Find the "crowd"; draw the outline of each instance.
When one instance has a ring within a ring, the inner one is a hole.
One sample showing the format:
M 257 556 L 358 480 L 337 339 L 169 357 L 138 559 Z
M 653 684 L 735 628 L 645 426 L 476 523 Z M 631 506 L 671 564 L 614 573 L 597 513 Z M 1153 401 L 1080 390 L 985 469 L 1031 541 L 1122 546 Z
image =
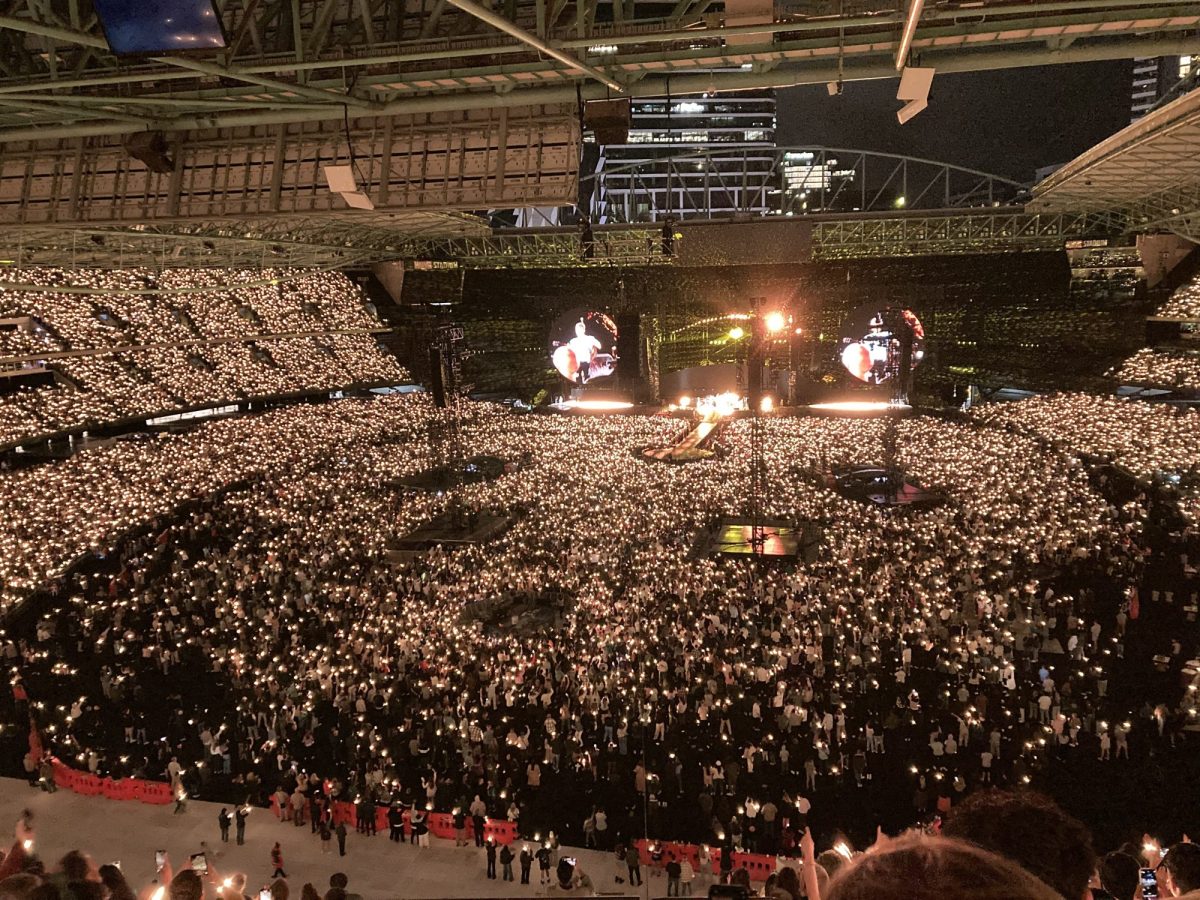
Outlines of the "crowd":
M 879 461 L 886 427 L 880 420 L 766 419 L 767 514 L 820 525 L 817 559 L 779 567 L 695 554 L 696 537 L 722 513 L 743 510 L 749 489 L 750 425 L 735 420 L 722 436 L 728 452 L 703 464 L 665 467 L 637 459 L 631 449 L 669 440 L 677 423 L 652 417 L 516 416 L 473 404 L 463 440 L 471 452 L 532 461 L 499 479 L 426 494 L 389 486 L 437 461 L 429 424 L 440 414 L 421 396 L 292 409 L 202 427 L 190 435 L 91 451 L 56 465 L 0 474 L 0 495 L 14 512 L 0 522 L 0 559 L 9 603 L 32 596 L 22 631 L 8 633 L 2 651 L 19 691 L 10 733 L 21 733 L 31 713 L 36 744 L 93 773 L 170 779 L 181 794 L 309 810 L 339 800 L 411 810 L 467 810 L 478 801 L 490 817 L 515 821 L 521 834 L 610 848 L 641 834 L 768 853 L 796 851 L 806 826 L 855 834 L 943 817 L 982 786 L 1052 786 L 1061 767 L 1105 775 L 1185 750 L 1196 712 L 1184 675 L 1195 636 L 1174 599 L 1149 587 L 1169 582 L 1181 602 L 1195 590 L 1194 575 L 1160 537 L 1156 494 L 1077 458 L 1099 439 L 1081 431 L 1076 448 L 1045 439 L 1066 416 L 1014 404 L 1007 421 L 916 418 L 898 424 L 899 457 L 913 478 L 947 496 L 941 508 L 898 515 L 840 497 L 813 473 L 825 464 Z M 495 541 L 406 561 L 388 555 L 390 541 L 446 510 L 453 502 L 513 519 Z M 557 623 L 479 615 L 480 609 L 511 602 L 557 609 Z M 104 556 L 54 577 L 89 547 Z
M 190 407 L 302 391 L 327 390 L 362 383 L 401 382 L 409 377 L 393 358 L 379 349 L 370 331 L 380 325 L 358 288 L 342 274 L 316 273 L 297 279 L 275 272 L 222 273 L 222 277 L 253 284 L 277 275 L 279 283 L 258 287 L 228 288 L 206 270 L 118 271 L 45 269 L 23 272 L 25 282 L 46 284 L 47 291 L 0 291 L 0 318 L 14 324 L 0 330 L 0 366 L 53 375 L 53 383 L 21 386 L 0 395 L 0 445 L 44 434 Z M 69 285 L 97 290 L 95 294 L 61 293 L 52 289 Z M 86 354 L 48 358 L 42 355 L 69 351 Z
M 1173 291 L 1167 302 L 1155 314 L 1161 318 L 1191 320 L 1200 320 L 1200 278 L 1194 278 Z
M 1106 374 L 1122 383 L 1180 389 L 1200 389 L 1200 357 L 1194 349 L 1178 346 L 1143 347 Z M 1200 320 L 1200 277 L 1193 279 L 1176 289 L 1154 315 L 1167 319 Z
M 1141 348 L 1108 374 L 1122 383 L 1170 388 L 1194 389 L 1200 387 L 1200 358 L 1195 351 L 1176 348 Z
M 438 881 L 440 895 L 451 896 L 471 890 L 469 862 L 479 866 L 485 879 L 504 881 L 508 895 L 693 897 L 721 885 L 719 896 L 774 900 L 1163 900 L 1200 898 L 1200 848 L 1186 836 L 1166 846 L 1149 833 L 1100 855 L 1086 827 L 1040 793 L 989 788 L 967 797 L 946 819 L 925 827 L 909 827 L 893 838 L 880 827 L 864 850 L 858 850 L 841 834 L 820 852 L 811 828 L 804 829 L 794 854 L 772 860 L 769 873 L 753 879 L 748 869 L 724 864 L 708 865 L 708 848 L 701 848 L 698 868 L 684 855 L 650 846 L 641 852 L 620 845 L 607 865 L 601 855 L 546 842 L 467 847 L 460 825 L 455 843 L 458 871 Z M 138 890 L 117 861 L 98 866 L 85 850 L 71 850 L 52 864 L 39 857 L 32 815 L 27 809 L 16 825 L 14 844 L 0 855 L 0 897 L 4 900 L 244 900 L 288 900 L 295 889 L 286 869 L 284 844 L 294 848 L 296 841 L 276 826 L 262 864 L 244 871 L 227 864 L 219 848 L 229 843 L 233 816 L 223 807 L 217 818 L 221 844 L 202 842 L 183 867 L 175 869 L 166 851 L 156 851 L 154 877 Z M 349 890 L 350 878 L 339 870 L 328 877 L 328 889 L 320 892 L 311 880 L 302 884 L 302 900 L 362 900 Z M 420 868 L 424 853 L 420 848 L 402 864 L 383 896 L 409 895 L 402 884 L 407 866 Z M 348 831 L 342 822 L 337 827 L 338 865 L 344 868 Z M 327 852 L 334 832 L 324 818 L 314 830 Z M 237 844 L 244 844 L 244 810 L 237 809 Z M 143 851 L 135 842 L 125 848 Z
M 1200 444 L 1200 414 L 1195 409 L 1079 393 L 1061 393 L 1035 397 L 1015 403 L 988 404 L 978 408 L 973 415 L 977 420 L 999 426 L 1019 429 L 1051 441 L 1074 453 L 1100 457 L 1127 470 L 1140 479 L 1157 484 L 1175 495 L 1181 512 L 1193 523 L 1200 521 L 1200 458 L 1195 450 Z

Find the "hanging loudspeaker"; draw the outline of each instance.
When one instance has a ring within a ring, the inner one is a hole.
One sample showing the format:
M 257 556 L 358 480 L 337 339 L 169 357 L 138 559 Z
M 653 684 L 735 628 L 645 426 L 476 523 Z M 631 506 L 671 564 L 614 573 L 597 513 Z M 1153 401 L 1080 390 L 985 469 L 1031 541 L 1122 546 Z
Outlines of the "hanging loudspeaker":
M 628 140 L 628 134 L 631 123 L 631 104 L 628 98 L 587 101 L 584 106 L 584 126 L 593 130 L 598 144 L 625 144 Z

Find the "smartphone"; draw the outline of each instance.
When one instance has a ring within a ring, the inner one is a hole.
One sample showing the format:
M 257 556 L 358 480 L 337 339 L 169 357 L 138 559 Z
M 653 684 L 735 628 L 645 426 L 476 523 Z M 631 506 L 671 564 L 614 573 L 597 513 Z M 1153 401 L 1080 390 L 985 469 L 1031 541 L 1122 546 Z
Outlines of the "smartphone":
M 272 891 L 268 888 L 264 887 L 259 894 L 259 900 L 272 900 Z
M 166 857 L 166 850 L 157 850 L 155 853 L 155 863 L 156 871 L 161 871 L 165 865 Z
M 207 874 L 208 870 L 207 856 L 203 853 L 197 853 L 190 856 L 191 868 L 199 874 Z
M 1141 895 L 1144 900 L 1157 900 L 1159 895 L 1155 870 L 1150 868 L 1141 868 L 1140 875 Z

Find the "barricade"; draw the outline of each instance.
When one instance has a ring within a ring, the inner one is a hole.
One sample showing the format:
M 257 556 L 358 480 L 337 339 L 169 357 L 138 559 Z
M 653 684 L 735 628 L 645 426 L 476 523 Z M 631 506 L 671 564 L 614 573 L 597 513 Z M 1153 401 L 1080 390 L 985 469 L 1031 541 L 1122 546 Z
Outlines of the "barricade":
M 453 839 L 455 836 L 455 830 L 453 824 L 453 814 L 445 813 L 430 812 L 427 816 L 427 824 L 429 833 L 434 836 L 443 839 Z
M 765 881 L 775 870 L 777 861 L 775 857 L 752 854 L 732 852 L 733 870 L 744 869 L 749 873 L 751 881 Z
M 509 821 L 489 818 L 485 820 L 484 831 L 485 839 L 493 840 L 498 845 L 506 845 L 511 844 L 517 840 L 517 825 Z M 468 829 L 473 837 L 473 824 L 468 819 Z
M 141 802 L 149 804 L 160 805 L 166 805 L 172 803 L 175 798 L 170 785 L 162 782 L 144 782 L 142 792 Z
M 388 807 L 375 805 L 375 828 L 376 832 L 387 832 L 389 827 L 388 822 Z M 405 813 L 405 822 L 407 826 L 407 813 Z M 406 826 L 405 833 L 409 832 Z
M 660 849 L 662 864 L 668 862 L 673 854 L 677 860 L 688 859 L 697 873 L 701 872 L 699 847 L 696 845 L 638 839 L 634 845 L 642 865 L 647 866 L 652 864 L 652 846 Z M 776 870 L 777 860 L 774 856 L 745 853 L 734 851 L 730 853 L 733 870 L 743 869 L 748 872 L 752 881 L 763 882 Z M 710 874 L 719 875 L 722 850 L 719 848 L 710 848 Z

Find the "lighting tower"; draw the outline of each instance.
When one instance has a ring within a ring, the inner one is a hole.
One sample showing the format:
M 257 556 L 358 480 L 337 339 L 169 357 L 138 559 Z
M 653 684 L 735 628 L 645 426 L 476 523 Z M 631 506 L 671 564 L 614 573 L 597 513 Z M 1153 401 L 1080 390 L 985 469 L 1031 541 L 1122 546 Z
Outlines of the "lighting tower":
M 762 311 L 762 298 L 751 298 L 751 327 L 747 358 L 748 400 L 751 418 L 751 443 L 750 452 L 751 482 L 750 489 L 751 551 L 753 556 L 762 556 L 765 548 L 765 532 L 763 510 L 763 502 L 766 491 L 766 473 L 761 418 L 764 393 L 762 380 L 767 332 L 767 320 Z

